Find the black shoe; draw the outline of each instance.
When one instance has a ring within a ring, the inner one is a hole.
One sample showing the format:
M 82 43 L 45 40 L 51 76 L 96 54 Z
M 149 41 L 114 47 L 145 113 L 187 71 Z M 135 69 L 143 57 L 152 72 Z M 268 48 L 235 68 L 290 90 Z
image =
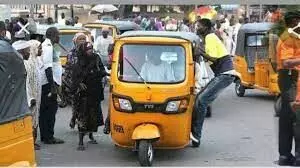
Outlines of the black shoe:
M 293 156 L 288 157 L 286 156 L 280 156 L 278 161 L 278 165 L 283 166 L 293 166 L 295 163 L 295 157 Z
M 44 144 L 62 144 L 65 142 L 62 140 L 57 138 L 53 138 L 49 140 L 44 140 Z

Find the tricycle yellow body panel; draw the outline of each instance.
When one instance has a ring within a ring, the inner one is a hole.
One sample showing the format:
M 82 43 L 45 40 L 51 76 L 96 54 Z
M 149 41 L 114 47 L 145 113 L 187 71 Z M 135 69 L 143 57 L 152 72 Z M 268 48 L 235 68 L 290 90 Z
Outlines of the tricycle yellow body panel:
M 35 156 L 34 146 L 33 142 L 32 125 L 32 120 L 31 116 L 26 116 L 26 117 L 3 124 L 0 125 L 0 166 L 34 166 L 36 165 Z

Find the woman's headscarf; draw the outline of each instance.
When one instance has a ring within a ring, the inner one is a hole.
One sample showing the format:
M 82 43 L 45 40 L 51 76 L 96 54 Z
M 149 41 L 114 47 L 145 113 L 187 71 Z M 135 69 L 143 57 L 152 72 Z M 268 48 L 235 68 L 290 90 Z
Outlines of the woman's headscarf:
M 76 33 L 73 39 L 73 42 L 76 46 L 76 43 L 77 39 L 81 36 L 85 36 L 86 37 L 86 41 L 88 41 L 88 39 L 87 35 L 83 34 L 85 33 L 80 32 L 78 33 Z
M 30 44 L 30 57 L 36 58 L 38 55 L 39 47 L 41 44 L 42 43 L 37 40 L 31 40 L 27 42 Z

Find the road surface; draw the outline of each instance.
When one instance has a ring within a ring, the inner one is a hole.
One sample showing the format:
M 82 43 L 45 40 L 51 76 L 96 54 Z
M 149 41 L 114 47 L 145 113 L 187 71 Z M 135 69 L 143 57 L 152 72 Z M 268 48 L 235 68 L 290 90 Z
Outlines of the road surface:
M 240 98 L 235 95 L 233 84 L 223 92 L 213 104 L 213 109 L 212 118 L 206 119 L 204 126 L 203 137 L 200 148 L 194 148 L 190 147 L 180 150 L 163 150 L 155 151 L 154 161 L 153 166 L 275 166 L 274 161 L 278 158 L 277 147 L 277 125 L 278 119 L 274 117 L 273 104 L 274 98 L 267 95 L 267 93 L 255 90 L 246 90 L 246 97 Z M 139 166 L 136 154 L 130 150 L 119 148 L 114 146 L 109 136 L 102 133 L 103 127 L 100 127 L 98 132 L 95 136 L 99 144 L 96 145 L 88 144 L 85 151 L 77 151 L 76 149 L 78 142 L 78 134 L 76 130 L 72 130 L 68 127 L 71 114 L 71 107 L 59 109 L 57 116 L 55 131 L 56 136 L 65 140 L 66 144 L 56 145 L 47 145 L 41 144 L 41 150 L 37 152 L 37 158 L 38 166 L 135 166 Z M 107 99 L 102 103 L 105 115 L 107 112 Z

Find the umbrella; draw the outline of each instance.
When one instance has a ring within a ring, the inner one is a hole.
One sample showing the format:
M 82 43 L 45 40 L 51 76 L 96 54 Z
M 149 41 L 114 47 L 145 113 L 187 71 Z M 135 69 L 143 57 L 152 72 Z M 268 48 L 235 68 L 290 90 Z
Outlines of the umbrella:
M 97 5 L 95 6 L 91 9 L 91 11 L 95 11 L 100 13 L 109 12 L 117 11 L 119 9 L 113 5 Z
M 197 16 L 200 16 L 202 18 L 206 18 L 211 20 L 215 18 L 217 15 L 217 11 L 213 8 L 209 6 L 202 6 L 195 10 L 190 13 L 189 16 L 190 21 L 195 22 L 197 18 Z

